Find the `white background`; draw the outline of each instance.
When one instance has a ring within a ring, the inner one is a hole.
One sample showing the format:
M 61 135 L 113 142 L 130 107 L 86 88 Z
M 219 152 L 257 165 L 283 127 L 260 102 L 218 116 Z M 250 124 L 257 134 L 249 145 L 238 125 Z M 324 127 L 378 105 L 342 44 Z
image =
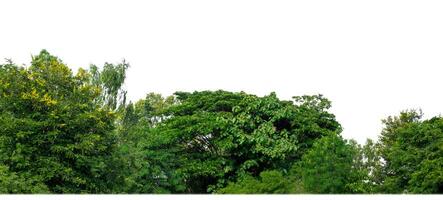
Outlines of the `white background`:
M 50 53 L 59 57 L 69 66 L 75 70 L 79 67 L 87 68 L 91 63 L 101 65 L 105 62 L 119 62 L 124 58 L 131 64 L 126 85 L 131 100 L 136 101 L 150 91 L 169 95 L 176 91 L 211 90 L 220 89 L 253 93 L 262 96 L 274 91 L 285 100 L 297 95 L 322 93 L 333 102 L 332 111 L 344 128 L 344 136 L 363 143 L 368 137 L 376 140 L 382 127 L 381 119 L 408 108 L 422 108 L 427 117 L 438 115 L 443 109 L 442 77 L 443 57 L 443 1 L 376 0 L 360 1 L 355 0 L 297 1 L 226 0 L 216 1 L 205 0 L 151 1 L 55 1 L 41 0 L 37 1 L 1 0 L 0 5 L 0 58 L 12 58 L 16 63 L 29 65 L 31 55 L 38 54 L 41 49 L 47 49 Z

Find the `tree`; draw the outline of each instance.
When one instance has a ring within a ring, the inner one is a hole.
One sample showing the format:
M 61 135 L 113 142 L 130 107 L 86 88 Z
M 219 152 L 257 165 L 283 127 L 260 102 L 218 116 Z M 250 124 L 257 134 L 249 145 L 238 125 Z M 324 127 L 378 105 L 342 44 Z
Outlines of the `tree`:
M 152 135 L 156 133 L 154 128 L 166 118 L 164 111 L 175 103 L 173 95 L 165 98 L 158 94 L 153 93 L 149 93 L 145 99 L 140 100 L 134 104 L 129 103 L 122 114 L 122 122 L 118 130 L 120 137 L 120 142 L 118 154 L 125 164 L 123 171 L 125 178 L 125 184 L 121 192 L 130 193 L 169 193 L 172 191 L 179 191 L 181 188 L 175 189 L 176 184 L 166 181 L 162 179 L 163 173 L 156 167 L 155 163 L 161 163 L 166 164 L 172 161 L 170 155 L 165 152 L 156 151 L 152 152 L 145 149 L 146 146 L 157 142 L 152 139 Z
M 99 98 L 97 98 L 98 101 L 107 106 L 112 110 L 114 110 L 122 106 L 124 107 L 126 102 L 126 97 L 127 91 L 122 88 L 126 78 L 126 71 L 130 65 L 123 59 L 122 63 L 116 64 L 105 63 L 101 71 L 100 72 L 96 65 L 90 65 L 90 72 L 92 76 L 91 83 L 101 89 L 102 93 Z
M 383 192 L 392 193 L 443 193 L 443 176 L 442 172 L 443 166 L 442 158 L 443 154 L 443 120 L 440 116 L 427 120 L 422 120 L 422 113 L 414 110 L 401 112 L 398 117 L 390 117 L 383 121 L 385 125 L 380 138 L 381 150 L 381 155 L 384 162 L 382 172 L 383 184 L 381 188 Z
M 0 193 L 211 193 L 234 194 L 343 193 L 411 193 L 426 194 L 443 193 L 443 117 L 439 116 L 424 120 L 421 111 L 409 110 L 383 120 L 384 127 L 378 142 L 368 140 L 363 146 L 352 140 L 345 140 L 340 135 L 342 128 L 330 112 L 331 102 L 321 95 L 297 96 L 290 100 L 280 100 L 274 92 L 261 97 L 243 92 L 213 91 L 179 92 L 167 97 L 154 93 L 148 93 L 144 99 L 126 104 L 126 92 L 124 85 L 129 64 L 124 61 L 118 64 L 105 63 L 101 70 L 93 64 L 89 70 L 79 69 L 75 75 L 60 59 L 43 50 L 33 58 L 30 67 L 18 66 L 10 60 L 0 66 Z
M 283 170 L 289 170 L 293 163 L 298 161 L 314 140 L 335 131 L 340 130 L 340 126 L 335 120 L 334 115 L 327 113 L 328 101 L 320 96 L 304 97 L 294 103 L 290 101 L 280 101 L 273 92 L 270 96 L 260 97 L 243 93 L 234 93 L 223 91 L 205 91 L 192 93 L 180 92 L 176 93 L 177 104 L 172 106 L 165 111 L 168 117 L 148 134 L 145 141 L 145 152 L 151 155 L 145 159 L 153 167 L 158 169 L 156 177 L 167 183 L 173 182 L 181 186 L 169 191 L 174 192 L 203 193 L 216 191 L 221 188 L 225 187 L 227 183 L 249 175 L 256 177 L 263 171 L 276 169 Z
M 111 155 L 115 151 L 117 138 L 114 131 L 114 125 L 115 113 L 95 102 L 101 93 L 101 89 L 91 84 L 91 76 L 87 71 L 80 69 L 78 74 L 74 76 L 69 68 L 62 61 L 43 50 L 40 54 L 32 58 L 32 62 L 29 68 L 19 67 L 10 62 L 0 66 L 0 165 L 5 166 L 2 173 L 9 177 L 17 177 L 17 181 L 24 180 L 24 184 L 36 184 L 38 189 L 34 190 L 30 187 L 23 191 L 38 192 L 48 190 L 55 193 L 102 193 L 111 192 L 114 186 L 120 183 L 118 171 L 114 170 L 114 159 Z
M 357 184 L 353 185 L 355 191 L 359 191 L 362 193 L 367 193 L 371 194 L 376 193 L 380 193 L 380 188 L 383 183 L 382 178 L 382 165 L 383 165 L 381 156 L 380 151 L 380 147 L 379 143 L 376 143 L 368 138 L 364 146 L 355 145 L 359 152 L 359 156 L 355 161 L 354 168 L 360 171 L 360 174 L 362 182 L 357 182 Z
M 349 143 L 336 134 L 330 134 L 315 141 L 313 147 L 307 151 L 300 162 L 295 165 L 297 171 L 302 181 L 303 186 L 308 193 L 314 193 L 321 194 L 332 193 L 332 194 L 361 192 L 358 186 L 362 181 L 360 172 L 354 165 L 355 160 L 358 155 L 358 151 L 352 143 Z

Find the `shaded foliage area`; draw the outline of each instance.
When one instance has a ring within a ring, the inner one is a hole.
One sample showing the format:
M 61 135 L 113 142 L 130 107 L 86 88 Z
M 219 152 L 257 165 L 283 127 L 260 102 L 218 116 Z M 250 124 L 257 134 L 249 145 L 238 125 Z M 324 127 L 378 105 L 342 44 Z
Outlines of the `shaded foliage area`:
M 299 165 L 299 174 L 306 190 L 315 193 L 330 193 L 334 194 L 341 193 L 349 193 L 353 192 L 350 184 L 357 182 L 359 178 L 353 164 L 353 160 L 357 153 L 354 148 L 340 137 L 336 135 L 329 135 L 331 136 L 324 137 L 316 141 L 313 146 L 303 157 Z
M 166 97 L 151 92 L 136 102 L 127 102 L 124 84 L 129 64 L 125 62 L 114 64 L 107 63 L 102 67 L 92 66 L 87 70 L 81 69 L 75 74 L 59 59 L 44 50 L 38 55 L 33 57 L 30 67 L 22 67 L 8 61 L 0 67 L 0 193 L 162 193 L 283 194 L 313 193 L 317 194 L 334 193 L 443 193 L 443 119 L 439 117 L 423 120 L 420 111 L 404 111 L 398 116 L 383 120 L 385 126 L 378 141 L 369 140 L 363 145 L 341 138 L 342 127 L 329 110 L 331 102 L 321 95 L 297 96 L 290 100 L 280 100 L 274 92 L 262 97 L 243 92 L 213 91 L 178 92 Z
M 303 193 L 304 189 L 302 188 L 302 184 L 291 174 L 286 174 L 280 171 L 274 170 L 260 172 L 262 173 L 257 177 L 255 177 L 248 175 L 242 178 L 237 182 L 228 184 L 226 187 L 219 190 L 218 193 L 227 194 L 288 194 Z

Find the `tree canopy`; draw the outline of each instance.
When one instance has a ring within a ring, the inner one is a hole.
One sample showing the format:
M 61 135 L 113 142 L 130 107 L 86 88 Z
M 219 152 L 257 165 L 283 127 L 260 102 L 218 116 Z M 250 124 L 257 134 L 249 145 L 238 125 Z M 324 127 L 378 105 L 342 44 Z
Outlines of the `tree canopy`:
M 149 92 L 145 98 L 134 102 L 127 101 L 125 83 L 129 63 L 123 61 L 115 64 L 105 63 L 103 67 L 93 65 L 88 69 L 80 69 L 75 73 L 58 58 L 43 50 L 33 58 L 29 66 L 19 66 L 8 60 L 0 66 L 0 193 L 190 193 L 205 194 L 209 193 L 230 194 L 295 194 L 300 193 L 331 194 L 415 193 L 422 194 L 443 193 L 443 119 L 440 115 L 426 120 L 419 111 L 409 110 L 383 120 L 384 128 L 378 141 L 368 140 L 365 145 L 341 137 L 342 127 L 330 110 L 331 102 L 322 95 L 310 95 L 296 96 L 289 100 L 282 100 L 273 92 L 265 96 L 220 90 L 210 91 L 176 92 L 169 96 Z
M 26 68 L 9 63 L 0 67 L 1 84 L 0 89 L 2 97 L 0 101 L 0 157 L 3 167 L 3 171 L 11 176 L 29 177 L 37 183 L 45 185 L 49 192 L 62 193 L 92 193 L 111 192 L 113 184 L 117 183 L 119 178 L 112 169 L 112 153 L 116 147 L 116 136 L 114 120 L 116 114 L 93 101 L 102 94 L 100 88 L 90 84 L 91 76 L 84 70 L 80 70 L 75 76 L 71 71 L 62 61 L 43 50 L 39 55 L 33 57 L 31 66 Z
M 439 117 L 435 117 L 428 120 L 422 120 L 422 113 L 413 110 L 403 112 L 397 117 L 390 117 L 384 120 L 385 126 L 380 138 L 381 144 L 381 155 L 385 163 L 382 173 L 383 179 L 382 191 L 392 193 L 443 193 L 443 118 Z

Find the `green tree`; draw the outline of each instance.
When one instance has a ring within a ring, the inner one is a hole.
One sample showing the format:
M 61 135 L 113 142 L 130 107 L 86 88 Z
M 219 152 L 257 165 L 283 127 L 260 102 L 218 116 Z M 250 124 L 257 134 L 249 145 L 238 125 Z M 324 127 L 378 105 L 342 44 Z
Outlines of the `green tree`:
M 90 65 L 90 72 L 92 76 L 91 83 L 101 89 L 102 93 L 97 100 L 111 109 L 114 110 L 122 106 L 124 107 L 126 102 L 126 97 L 127 91 L 123 87 L 126 77 L 126 71 L 130 65 L 123 59 L 122 63 L 114 64 L 109 63 L 105 63 L 100 72 L 99 69 L 96 65 Z
M 381 155 L 384 162 L 382 172 L 383 183 L 381 187 L 382 192 L 391 193 L 443 193 L 443 175 L 442 171 L 443 167 L 443 120 L 440 116 L 427 120 L 422 120 L 422 113 L 414 110 L 401 112 L 398 117 L 390 117 L 383 121 L 385 125 L 380 138 L 381 150 Z
M 355 143 L 349 143 L 340 136 L 336 134 L 331 134 L 316 141 L 311 149 L 309 149 L 305 155 L 303 155 L 302 160 L 294 166 L 301 179 L 306 192 L 322 194 L 329 193 L 335 194 L 344 193 L 362 193 L 360 186 L 362 179 L 359 169 L 354 167 L 356 159 L 358 156 L 358 151 L 355 146 Z
M 152 130 L 153 132 L 146 137 L 145 150 L 149 155 L 146 160 L 153 168 L 158 168 L 156 177 L 161 178 L 165 182 L 173 182 L 181 187 L 169 190 L 172 192 L 203 193 L 216 191 L 221 188 L 225 187 L 227 183 L 249 175 L 254 177 L 259 176 L 261 172 L 274 169 L 289 170 L 293 163 L 299 160 L 302 154 L 310 147 L 314 140 L 330 133 L 341 129 L 333 115 L 327 112 L 330 104 L 327 100 L 320 96 L 308 96 L 300 98 L 296 102 L 279 100 L 274 93 L 264 97 L 259 97 L 242 93 L 234 93 L 223 91 L 204 91 L 191 93 L 181 92 L 176 93 L 177 104 L 173 105 L 165 111 L 166 119 Z
M 3 171 L 6 176 L 15 177 L 19 180 L 31 181 L 22 184 L 35 184 L 38 189 L 26 188 L 31 192 L 43 192 L 45 188 L 54 193 L 101 193 L 112 192 L 113 186 L 118 185 L 121 177 L 115 169 L 112 154 L 115 150 L 117 138 L 114 131 L 114 124 L 115 114 L 110 110 L 96 103 L 96 99 L 101 95 L 101 89 L 91 84 L 91 76 L 87 71 L 80 69 L 78 74 L 74 76 L 69 68 L 62 61 L 43 50 L 40 54 L 32 58 L 31 66 L 27 68 L 15 66 L 12 62 L 0 66 L 0 164 L 5 167 Z M 24 190 L 11 192 L 27 192 Z
M 381 193 L 380 188 L 383 183 L 383 178 L 382 174 L 383 166 L 383 161 L 381 155 L 380 148 L 380 144 L 368 139 L 365 144 L 360 150 L 361 157 L 362 161 L 362 169 L 365 176 L 364 188 L 365 193 Z
M 153 152 L 146 150 L 145 146 L 155 142 L 152 138 L 152 134 L 156 134 L 155 127 L 164 120 L 166 116 L 163 112 L 176 102 L 172 96 L 165 98 L 158 94 L 153 93 L 149 93 L 145 99 L 140 100 L 134 104 L 130 103 L 126 106 L 122 116 L 122 123 L 118 131 L 120 136 L 120 142 L 118 154 L 125 164 L 122 170 L 125 176 L 125 184 L 121 191 L 128 193 L 169 193 L 172 191 L 181 189 L 174 189 L 175 184 L 163 179 L 163 172 L 156 168 L 156 163 L 161 163 L 166 164 L 171 162 L 170 157 L 167 153 L 157 151 Z

